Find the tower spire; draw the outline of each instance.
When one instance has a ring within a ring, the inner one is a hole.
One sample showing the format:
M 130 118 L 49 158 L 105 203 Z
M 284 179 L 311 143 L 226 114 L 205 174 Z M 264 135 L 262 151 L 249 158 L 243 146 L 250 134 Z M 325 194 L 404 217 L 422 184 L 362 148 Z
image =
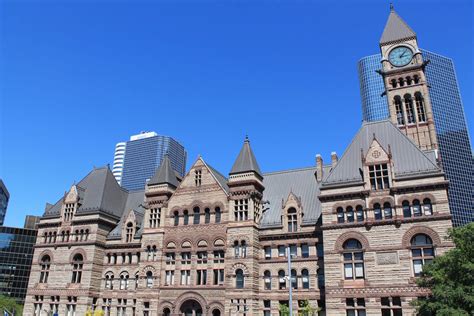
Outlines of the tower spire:
M 244 143 L 240 152 L 229 174 L 234 174 L 248 172 L 252 171 L 256 173 L 260 176 L 262 176 L 261 172 L 254 154 L 250 146 L 250 142 L 248 136 L 245 137 Z
M 397 13 L 394 9 L 392 2 L 390 5 L 390 12 L 382 35 L 380 41 L 380 45 L 388 44 L 391 43 L 403 40 L 416 39 L 416 34 L 410 27 Z

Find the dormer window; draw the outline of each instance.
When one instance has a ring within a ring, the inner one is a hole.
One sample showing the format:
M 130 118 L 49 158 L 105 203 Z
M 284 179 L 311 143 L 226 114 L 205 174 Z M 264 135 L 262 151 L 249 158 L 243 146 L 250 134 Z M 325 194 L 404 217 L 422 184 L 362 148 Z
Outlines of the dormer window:
M 288 211 L 287 220 L 288 218 L 288 232 L 296 232 L 297 230 L 297 212 L 295 208 L 290 208 Z
M 202 170 L 195 170 L 195 185 L 197 186 L 201 186 L 202 182 Z
M 67 203 L 66 205 L 65 203 L 64 214 L 64 221 L 68 222 L 72 220 L 74 213 L 75 208 L 75 204 L 73 203 Z
M 249 199 L 240 199 L 234 201 L 234 213 L 235 221 L 241 221 L 248 220 Z
M 126 242 L 131 242 L 133 241 L 134 229 L 132 222 L 128 222 L 126 228 Z
M 387 189 L 390 187 L 389 182 L 389 177 L 387 164 L 379 164 L 375 165 L 370 165 L 369 168 L 369 175 L 371 187 L 372 190 L 382 190 Z

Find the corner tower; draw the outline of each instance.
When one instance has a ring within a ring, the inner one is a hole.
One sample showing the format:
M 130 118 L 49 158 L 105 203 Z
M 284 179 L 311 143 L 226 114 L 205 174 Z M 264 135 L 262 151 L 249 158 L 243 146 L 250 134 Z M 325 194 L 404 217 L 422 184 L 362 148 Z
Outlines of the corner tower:
M 395 11 L 392 5 L 390 13 L 381 38 L 379 42 L 382 56 L 382 68 L 380 72 L 384 79 L 385 91 L 389 106 L 390 119 L 404 133 L 408 136 L 423 150 L 437 149 L 438 145 L 427 81 L 425 74 L 425 67 L 429 61 L 424 61 L 418 46 L 416 34 Z

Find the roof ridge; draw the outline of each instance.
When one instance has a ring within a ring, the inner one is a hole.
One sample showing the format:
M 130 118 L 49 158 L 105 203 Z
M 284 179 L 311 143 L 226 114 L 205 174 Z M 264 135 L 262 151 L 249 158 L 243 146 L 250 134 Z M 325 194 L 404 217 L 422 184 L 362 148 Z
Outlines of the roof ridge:
M 315 166 L 309 166 L 307 167 L 303 167 L 291 169 L 280 170 L 268 172 L 264 172 L 263 175 L 264 176 L 268 175 L 279 174 L 288 173 L 296 171 L 302 171 L 314 169 L 318 168 Z

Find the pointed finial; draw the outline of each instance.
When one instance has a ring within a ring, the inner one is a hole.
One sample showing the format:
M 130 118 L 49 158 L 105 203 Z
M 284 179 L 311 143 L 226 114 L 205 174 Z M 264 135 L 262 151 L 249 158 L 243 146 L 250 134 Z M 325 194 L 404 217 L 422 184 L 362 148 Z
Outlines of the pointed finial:
M 394 11 L 394 8 L 393 3 L 390 3 L 390 11 Z
M 247 142 L 248 144 L 249 140 L 248 135 L 247 133 L 245 137 L 245 142 Z

